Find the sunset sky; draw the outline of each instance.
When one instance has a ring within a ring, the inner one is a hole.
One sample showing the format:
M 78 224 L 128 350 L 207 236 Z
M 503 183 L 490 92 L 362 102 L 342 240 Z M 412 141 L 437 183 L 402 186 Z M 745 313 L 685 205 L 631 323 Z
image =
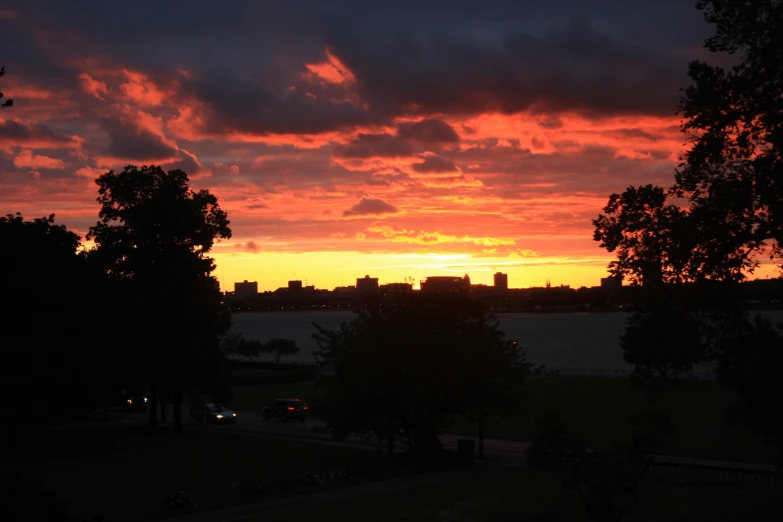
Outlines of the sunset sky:
M 208 188 L 228 213 L 234 236 L 213 249 L 224 290 L 245 279 L 258 281 L 260 289 L 275 289 L 294 277 L 323 288 L 351 284 L 366 273 L 386 283 L 435 275 L 470 275 L 473 283 L 490 283 L 494 271 L 508 272 L 511 287 L 569 284 L 574 287 L 597 285 L 611 257 L 592 240 L 592 222 L 611 193 L 642 182 L 669 185 L 684 143 L 675 110 L 689 60 L 707 56 L 701 45 L 710 30 L 690 0 L 623 1 L 286 1 L 111 1 L 13 0 L 0 5 L 0 63 L 9 69 L 1 88 L 16 105 L 0 113 L 0 213 L 22 212 L 27 219 L 50 214 L 83 237 L 97 219 L 96 176 L 129 164 L 153 164 L 186 170 L 194 188 Z

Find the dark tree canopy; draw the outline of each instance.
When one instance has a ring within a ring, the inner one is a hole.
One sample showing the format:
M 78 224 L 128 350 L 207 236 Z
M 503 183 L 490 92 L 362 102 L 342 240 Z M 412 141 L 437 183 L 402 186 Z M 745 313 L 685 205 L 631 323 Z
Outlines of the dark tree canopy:
M 621 195 L 612 194 L 603 212 L 593 223 L 595 227 L 594 239 L 610 252 L 616 252 L 617 259 L 609 264 L 611 273 L 628 280 L 633 284 L 640 284 L 681 282 L 687 275 L 687 263 L 690 250 L 694 242 L 691 236 L 686 212 L 674 205 L 667 202 L 667 195 L 661 187 L 648 186 L 630 187 Z
M 482 405 L 485 411 L 510 408 L 508 394 L 513 394 L 527 368 L 520 347 L 506 339 L 481 304 L 466 295 L 435 295 L 405 296 L 392 303 L 381 306 L 372 304 L 360 309 L 355 320 L 334 331 L 319 328 L 316 337 L 321 349 L 316 355 L 321 363 L 332 367 L 335 373 L 328 419 L 337 435 L 361 434 L 381 436 L 390 446 L 398 435 L 413 449 L 428 452 L 437 441 L 437 434 L 447 414 L 474 412 Z
M 54 216 L 25 221 L 21 214 L 0 217 L 0 242 L 3 246 L 3 254 L 0 258 L 0 285 L 8 297 L 0 305 L 3 327 L 0 331 L 0 347 L 3 357 L 0 385 L 7 404 L 14 412 L 6 412 L 5 418 L 14 418 L 15 423 L 61 421 L 105 404 L 114 386 L 124 383 L 122 372 L 122 351 L 105 343 L 107 331 L 122 331 L 119 321 L 102 302 L 110 292 L 108 282 L 94 265 L 81 253 L 79 236 L 54 222 Z M 19 409 L 15 397 L 24 397 L 26 407 Z M 67 391 L 69 399 L 65 401 L 51 400 Z M 121 304 L 118 299 L 115 310 L 121 312 Z M 102 372 L 93 371 L 101 366 Z
M 783 465 L 783 417 L 781 413 L 780 405 L 783 400 L 783 381 L 780 377 L 780 372 L 783 367 L 783 335 L 780 325 L 776 326 L 765 319 L 757 317 L 752 321 L 747 321 L 735 335 L 721 340 L 720 347 L 721 355 L 718 366 L 718 376 L 720 380 L 735 390 L 739 401 L 733 412 L 733 418 L 741 423 L 750 427 L 766 441 L 779 449 Z
M 278 364 L 283 356 L 291 356 L 299 354 L 299 349 L 294 340 L 279 338 L 275 338 L 263 343 L 262 351 L 273 356 L 275 360 Z
M 99 187 L 100 221 L 89 230 L 88 238 L 95 241 L 96 247 L 92 254 L 111 277 L 127 282 L 140 311 L 137 354 L 143 361 L 150 394 L 151 423 L 155 423 L 155 393 L 160 385 L 171 390 L 174 397 L 175 430 L 181 426 L 178 410 L 180 392 L 209 380 L 207 370 L 221 354 L 219 338 L 230 326 L 230 314 L 222 307 L 217 281 L 211 275 L 215 265 L 208 254 L 216 240 L 232 237 L 227 216 L 220 208 L 216 198 L 206 190 L 191 191 L 187 174 L 180 170 L 165 171 L 157 166 L 128 166 L 121 172 L 110 171 L 95 180 Z
M 727 0 L 701 0 L 697 5 L 717 31 L 704 44 L 710 52 L 735 54 L 738 64 L 727 70 L 701 61 L 692 62 L 687 73 L 693 83 L 684 91 L 679 109 L 690 145 L 675 175 L 675 183 L 669 191 L 651 186 L 627 189 L 622 195 L 613 194 L 604 212 L 594 223 L 596 230 L 594 238 L 611 252 L 618 251 L 618 259 L 609 267 L 612 271 L 631 276 L 631 282 L 640 282 L 640 266 L 659 261 L 664 281 L 740 280 L 758 266 L 758 254 L 765 253 L 780 263 L 783 225 L 783 107 L 783 8 L 778 0 L 739 2 Z
M 0 91 L 0 109 L 7 108 L 5 107 L 10 107 L 14 104 L 12 99 L 7 99 L 4 101 L 1 99 L 5 96 L 4 95 L 2 91 Z M 0 66 L 0 78 L 1 78 L 5 75 L 6 71 L 5 67 L 4 66 Z
M 689 198 L 695 207 L 720 216 L 723 225 L 715 228 L 710 239 L 727 250 L 748 255 L 768 245 L 774 257 L 780 258 L 783 233 L 783 187 L 780 182 L 783 170 L 783 7 L 778 0 L 761 0 L 743 3 L 725 0 L 701 1 L 696 6 L 704 12 L 706 20 L 715 26 L 715 33 L 704 44 L 710 52 L 735 54 L 740 62 L 728 70 L 700 61 L 691 62 L 688 73 L 693 83 L 686 89 L 679 108 L 686 121 L 683 126 L 692 143 L 676 175 L 676 192 Z

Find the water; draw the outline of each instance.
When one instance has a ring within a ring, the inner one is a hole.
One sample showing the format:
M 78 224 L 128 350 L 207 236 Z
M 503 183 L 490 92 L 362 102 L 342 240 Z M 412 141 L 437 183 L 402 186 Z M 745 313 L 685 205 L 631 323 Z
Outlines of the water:
M 597 375 L 628 375 L 631 367 L 624 362 L 619 344 L 619 337 L 625 330 L 627 314 L 623 312 L 608 313 L 553 313 L 549 314 L 519 313 L 499 314 L 500 325 L 508 337 L 516 340 L 526 348 L 528 360 L 536 364 L 542 364 L 566 374 Z M 314 323 L 329 329 L 338 329 L 341 322 L 352 321 L 354 313 L 346 311 L 328 311 L 281 312 L 241 313 L 234 314 L 232 331 L 241 333 L 248 338 L 264 341 L 276 337 L 293 339 L 300 348 L 300 355 L 283 360 L 310 363 L 315 362 L 312 353 L 319 348 L 311 335 L 316 332 Z M 754 312 L 778 322 L 783 321 L 783 310 Z

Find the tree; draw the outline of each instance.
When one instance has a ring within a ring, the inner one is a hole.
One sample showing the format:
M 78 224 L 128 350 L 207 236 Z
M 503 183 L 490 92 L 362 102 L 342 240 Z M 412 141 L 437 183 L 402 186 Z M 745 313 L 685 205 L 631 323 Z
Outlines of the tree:
M 297 355 L 300 351 L 294 340 L 287 339 L 275 338 L 263 343 L 262 349 L 263 353 L 267 353 L 273 355 L 275 359 L 275 362 L 279 364 L 282 356 L 290 356 Z
M 523 348 L 515 341 L 507 339 L 500 329 L 497 318 L 492 315 L 478 302 L 471 301 L 468 314 L 460 326 L 460 337 L 455 344 L 456 357 L 462 357 L 464 402 L 467 407 L 467 412 L 476 422 L 478 442 L 478 458 L 484 459 L 484 424 L 487 417 L 493 413 L 503 416 L 519 413 L 523 391 L 524 376 L 530 369 L 532 365 L 526 361 Z
M 683 127 L 692 144 L 676 174 L 675 194 L 689 198 L 694 209 L 718 217 L 719 226 L 713 227 L 705 241 L 717 246 L 719 253 L 746 259 L 750 271 L 757 263 L 748 260 L 752 254 L 770 249 L 770 257 L 780 259 L 783 234 L 783 187 L 780 182 L 783 169 L 783 8 L 779 0 L 759 0 L 752 2 L 734 2 L 727 0 L 700 0 L 697 4 L 708 22 L 715 26 L 715 32 L 704 45 L 712 53 L 726 53 L 736 56 L 739 63 L 727 70 L 698 60 L 690 63 L 688 74 L 693 83 L 685 91 L 678 108 L 685 119 Z M 721 265 L 725 260 L 719 256 L 715 261 Z
M 107 281 L 80 251 L 80 237 L 63 226 L 55 224 L 54 215 L 27 221 L 19 213 L 0 217 L 0 243 L 3 247 L 3 254 L 0 258 L 0 285 L 8 297 L 0 303 L 0 315 L 4 326 L 0 331 L 0 350 L 4 359 L 0 376 L 0 389 L 5 398 L 24 396 L 25 407 L 20 409 L 13 398 L 4 402 L 5 418 L 15 420 L 6 424 L 10 430 L 18 424 L 67 420 L 105 404 L 116 382 L 123 382 L 119 361 L 124 356 L 121 345 L 115 349 L 105 343 L 107 332 L 118 327 L 117 320 L 101 303 L 109 291 Z M 88 326 L 91 320 L 98 322 L 93 330 Z M 66 395 L 68 400 L 52 400 Z
M 137 350 L 142 361 L 149 390 L 150 426 L 157 425 L 157 391 L 162 384 L 170 389 L 174 408 L 174 431 L 181 430 L 181 391 L 205 376 L 198 370 L 219 351 L 218 337 L 230 327 L 230 317 L 222 307 L 217 282 L 211 274 L 215 267 L 212 259 L 207 256 L 216 240 L 232 237 L 227 216 L 220 208 L 216 198 L 206 190 L 191 191 L 187 174 L 180 170 L 165 172 L 158 166 L 128 166 L 121 172 L 110 171 L 95 180 L 99 188 L 100 220 L 86 236 L 96 242 L 94 257 L 112 278 L 128 281 L 136 304 L 142 313 Z
M 780 412 L 780 405 L 783 400 L 783 381 L 780 377 L 780 373 L 783 368 L 783 333 L 779 324 L 776 328 L 770 321 L 757 316 L 754 320 L 745 322 L 733 335 L 724 337 L 720 343 L 721 355 L 718 366 L 718 379 L 735 390 L 739 402 L 732 411 L 732 419 L 749 427 L 765 441 L 780 451 L 780 464 L 783 465 L 783 416 Z
M 8 99 L 4 101 L 1 101 L 0 102 L 0 109 L 4 109 L 4 108 L 13 106 L 13 101 L 12 99 Z M 1 78 L 5 75 L 6 71 L 5 67 L 3 66 L 1 67 L 0 68 L 0 78 Z M 4 96 L 4 95 L 1 90 L 0 93 L 0 101 Z
M 235 357 L 242 357 L 246 358 L 250 361 L 258 356 L 265 351 L 265 343 L 257 340 L 251 340 L 247 339 L 240 333 L 229 333 L 224 336 L 221 341 L 221 350 L 227 355 Z
M 688 372 L 697 364 L 705 360 L 707 352 L 700 330 L 700 323 L 690 312 L 678 307 L 671 307 L 668 302 L 665 306 L 649 308 L 635 311 L 629 319 L 626 331 L 620 338 L 620 344 L 623 351 L 625 361 L 634 365 L 634 376 L 644 380 L 661 382 L 678 377 Z
M 333 385 L 328 391 L 330 402 L 326 415 L 336 436 L 355 434 L 378 437 L 386 441 L 388 451 L 392 453 L 396 439 L 402 439 L 412 452 L 424 460 L 433 459 L 440 447 L 438 433 L 447 415 L 477 412 L 480 420 L 497 405 L 501 391 L 514 386 L 504 380 L 515 373 L 516 368 L 510 368 L 519 349 L 505 340 L 482 306 L 468 295 L 425 294 L 403 296 L 382 305 L 375 301 L 358 310 L 355 321 L 342 324 L 339 330 L 333 331 L 320 328 L 315 336 L 321 350 L 315 354 L 321 364 L 334 369 Z

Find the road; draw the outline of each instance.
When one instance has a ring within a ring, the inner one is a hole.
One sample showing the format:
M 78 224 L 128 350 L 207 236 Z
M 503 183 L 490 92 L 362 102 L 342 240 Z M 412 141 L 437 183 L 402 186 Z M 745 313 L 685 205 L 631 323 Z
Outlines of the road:
M 254 412 L 242 411 L 238 413 L 236 425 L 219 426 L 215 429 L 250 433 L 291 439 L 296 438 L 326 442 L 335 442 L 332 436 L 328 433 L 313 432 L 313 429 L 326 428 L 327 424 L 317 419 L 309 419 L 305 422 L 293 421 L 280 421 L 274 420 L 264 421 L 260 414 Z M 527 447 L 526 443 L 515 441 L 485 438 L 485 457 L 490 460 L 499 460 L 517 463 L 524 461 L 524 451 Z M 443 445 L 446 449 L 457 449 L 457 441 L 464 438 L 475 439 L 475 437 L 449 434 L 442 434 L 440 438 Z M 360 445 L 373 448 L 378 448 L 378 440 L 363 440 L 357 437 L 352 437 L 345 440 L 345 444 Z
M 261 436 L 308 440 L 331 444 L 348 445 L 370 449 L 379 449 L 378 442 L 374 440 L 363 440 L 357 437 L 351 437 L 341 442 L 335 441 L 330 434 L 317 432 L 317 428 L 326 428 L 326 423 L 317 419 L 309 419 L 304 423 L 297 421 L 264 421 L 260 413 L 249 411 L 238 411 L 237 425 L 209 426 L 209 428 L 217 431 L 247 433 Z M 783 480 L 783 475 L 779 469 L 769 465 L 745 462 L 733 462 L 714 459 L 695 458 L 665 455 L 650 455 L 651 462 L 661 469 L 690 469 L 699 468 L 701 473 L 719 473 L 723 474 L 748 473 L 774 477 L 777 482 Z M 529 444 L 519 441 L 485 438 L 485 460 L 506 464 L 519 464 L 525 461 L 524 452 Z M 439 438 L 446 449 L 457 449 L 457 439 L 477 439 L 469 435 L 443 434 Z M 144 423 L 148 420 L 145 414 L 136 414 L 129 421 Z M 185 420 L 190 425 L 196 424 L 191 420 Z
M 378 440 L 366 440 L 356 437 L 351 437 L 341 442 L 336 441 L 329 433 L 317 433 L 318 428 L 326 428 L 326 423 L 317 419 L 309 419 L 305 422 L 293 421 L 263 420 L 259 412 L 247 411 L 238 411 L 237 423 L 233 425 L 208 426 L 209 429 L 227 432 L 236 432 L 291 439 L 301 439 L 333 444 L 346 444 L 374 449 L 378 448 Z M 524 462 L 524 450 L 528 447 L 525 442 L 485 438 L 484 444 L 485 450 L 485 459 L 514 464 Z M 444 448 L 457 450 L 458 439 L 474 439 L 478 445 L 476 437 L 466 435 L 442 434 L 440 438 Z M 145 424 L 149 418 L 144 413 L 134 413 L 127 416 L 130 422 L 136 424 Z M 187 413 L 183 412 L 185 426 L 193 426 L 196 422 L 191 419 Z M 171 412 L 167 416 L 170 423 Z

